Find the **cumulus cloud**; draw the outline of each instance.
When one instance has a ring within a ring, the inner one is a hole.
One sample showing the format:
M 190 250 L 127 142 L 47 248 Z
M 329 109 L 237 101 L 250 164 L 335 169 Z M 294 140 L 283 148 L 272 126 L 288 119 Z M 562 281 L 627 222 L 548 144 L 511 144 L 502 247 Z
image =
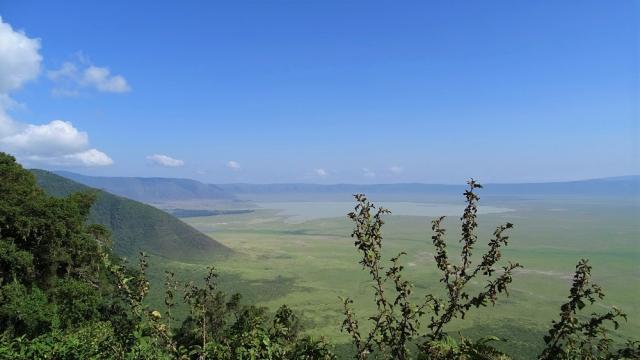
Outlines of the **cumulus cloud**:
M 30 124 L 22 127 L 20 131 L 0 139 L 0 144 L 14 152 L 29 154 L 40 154 L 44 153 L 52 155 L 59 155 L 78 152 L 86 149 L 89 143 L 87 133 L 79 131 L 69 122 L 60 120 L 54 120 L 47 124 L 41 125 L 34 125 Z
M 79 72 L 77 67 L 74 63 L 70 62 L 66 62 L 61 65 L 60 69 L 56 70 L 51 70 L 47 72 L 47 76 L 50 80 L 55 81 L 59 81 L 71 78 L 76 78 Z
M 403 172 L 404 170 L 404 168 L 400 166 L 394 165 L 390 167 L 389 166 L 389 171 L 395 174 L 399 174 Z
M 19 89 L 26 82 L 34 79 L 39 75 L 42 57 L 39 53 L 40 45 L 40 40 L 27 37 L 23 31 L 15 31 L 10 24 L 4 22 L 0 16 L 0 94 L 7 94 L 12 91 Z
M 4 108 L 0 105 L 0 140 L 9 135 L 13 134 L 18 131 L 19 125 L 5 112 Z
M 233 170 L 238 170 L 242 167 L 240 165 L 237 161 L 231 160 L 227 162 L 227 167 Z
M 81 95 L 81 92 L 78 90 L 72 89 L 58 88 L 54 88 L 51 90 L 51 94 L 55 97 L 77 97 Z
M 363 168 L 362 170 L 363 172 L 363 176 L 369 178 L 373 178 L 377 175 L 373 171 L 367 168 Z
M 88 134 L 75 128 L 71 122 L 60 120 L 54 120 L 48 123 L 40 125 L 23 123 L 13 119 L 6 110 L 17 107 L 17 103 L 10 97 L 10 93 L 21 88 L 23 84 L 36 78 L 39 74 L 42 58 L 39 52 L 41 42 L 37 39 L 31 39 L 24 32 L 15 30 L 0 18 L 0 151 L 6 151 L 15 155 L 18 159 L 31 162 L 65 166 L 101 166 L 113 164 L 113 160 L 104 153 L 94 148 L 90 148 Z
M 51 165 L 64 166 L 85 166 L 89 167 L 98 166 L 107 166 L 113 164 L 113 160 L 106 154 L 96 149 L 89 149 L 77 153 L 65 154 L 58 156 L 36 155 L 29 155 L 25 156 L 25 159 L 32 162 L 37 162 L 46 163 Z
M 113 164 L 113 160 L 108 156 L 104 153 L 96 149 L 90 149 L 77 153 L 64 155 L 63 158 L 70 160 L 73 162 L 79 162 L 86 166 L 104 166 Z
M 318 168 L 319 169 L 314 169 L 314 172 L 317 176 L 324 177 L 328 176 L 328 172 L 324 169 Z
M 94 148 L 89 148 L 89 138 L 87 133 L 77 130 L 70 121 L 55 120 L 43 125 L 24 124 L 14 121 L 0 110 L 0 150 L 10 152 L 18 157 L 31 162 L 62 166 L 104 166 L 113 164 L 113 160 L 106 154 Z
M 176 159 L 166 155 L 160 154 L 155 154 L 146 157 L 148 160 L 157 165 L 168 167 L 179 167 L 184 165 L 184 161 L 182 160 Z
M 83 81 L 86 85 L 94 86 L 98 91 L 120 93 L 130 91 L 130 88 L 125 78 L 120 75 L 111 75 L 109 69 L 104 67 L 89 66 L 88 68 L 84 70 Z
M 47 75 L 49 79 L 59 85 L 51 91 L 54 96 L 76 96 L 80 94 L 80 89 L 85 88 L 90 88 L 101 92 L 120 93 L 129 92 L 131 89 L 126 79 L 121 75 L 113 75 L 108 67 L 99 67 L 92 64 L 83 55 L 78 55 L 76 62 L 69 61 L 62 64 L 59 69 L 48 71 Z

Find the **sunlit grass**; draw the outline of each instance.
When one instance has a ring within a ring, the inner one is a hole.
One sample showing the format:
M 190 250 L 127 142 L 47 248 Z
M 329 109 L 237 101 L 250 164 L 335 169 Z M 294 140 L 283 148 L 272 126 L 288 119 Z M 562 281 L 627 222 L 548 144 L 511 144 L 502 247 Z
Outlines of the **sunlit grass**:
M 633 212 L 623 205 L 585 203 L 578 200 L 563 203 L 564 211 L 556 211 L 557 203 L 537 200 L 514 202 L 505 205 L 517 211 L 480 216 L 480 244 L 486 241 L 495 226 L 506 221 L 515 223 L 509 246 L 504 255 L 508 259 L 521 262 L 526 268 L 515 276 L 510 297 L 499 302 L 497 306 L 472 312 L 464 322 L 457 321 L 452 329 L 471 336 L 490 331 L 509 341 L 503 345 L 526 359 L 542 345 L 542 335 L 566 298 L 575 264 L 581 258 L 589 258 L 594 268 L 594 280 L 605 288 L 607 295 L 604 303 L 620 307 L 629 314 L 629 322 L 622 327 L 621 334 L 636 337 L 640 332 L 640 288 L 636 282 L 639 272 L 640 251 L 637 245 L 640 232 L 633 220 Z M 236 255 L 214 261 L 221 274 L 221 286 L 230 292 L 240 291 L 249 303 L 253 301 L 273 309 L 282 304 L 289 305 L 301 313 L 309 333 L 327 338 L 338 344 L 348 342 L 347 336 L 339 332 L 342 319 L 340 297 L 351 296 L 357 305 L 357 312 L 363 321 L 374 309 L 367 275 L 361 271 L 350 235 L 351 225 L 345 217 L 321 219 L 291 224 L 271 210 L 261 210 L 248 214 L 184 219 L 236 251 Z M 438 293 L 440 289 L 432 257 L 430 218 L 411 216 L 390 216 L 384 230 L 386 258 L 405 250 L 406 276 L 414 282 L 416 299 L 427 293 Z M 186 280 L 197 280 L 204 272 L 205 263 L 164 262 L 155 267 L 154 283 L 159 283 L 161 268 L 171 268 Z M 449 242 L 452 254 L 456 253 L 459 229 L 457 217 L 453 216 L 447 220 Z M 159 291 L 153 294 L 158 301 Z

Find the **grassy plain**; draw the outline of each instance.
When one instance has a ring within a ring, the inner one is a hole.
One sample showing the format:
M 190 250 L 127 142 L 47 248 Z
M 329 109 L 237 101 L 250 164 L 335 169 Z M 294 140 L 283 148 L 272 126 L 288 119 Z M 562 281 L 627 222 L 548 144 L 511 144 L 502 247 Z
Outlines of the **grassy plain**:
M 574 267 L 580 258 L 589 258 L 593 267 L 594 281 L 600 284 L 607 294 L 603 304 L 621 307 L 630 317 L 617 335 L 638 338 L 640 334 L 640 235 L 638 206 L 631 200 L 599 198 L 501 198 L 495 197 L 480 204 L 513 209 L 513 211 L 480 215 L 480 243 L 485 244 L 496 225 L 509 221 L 515 224 L 504 259 L 520 262 L 526 268 L 515 276 L 510 297 L 501 299 L 497 306 L 472 311 L 464 322 L 456 322 L 449 330 L 473 337 L 491 334 L 508 340 L 502 346 L 519 359 L 533 358 L 542 344 L 542 337 L 567 296 Z M 345 344 L 350 340 L 339 331 L 342 320 L 340 297 L 354 298 L 357 313 L 363 322 L 372 312 L 371 289 L 367 275 L 361 270 L 350 234 L 352 227 L 346 216 L 337 213 L 335 217 L 292 222 L 275 209 L 259 209 L 251 213 L 188 218 L 184 220 L 234 250 L 236 255 L 221 259 L 210 259 L 221 272 L 221 286 L 231 292 L 240 291 L 247 300 L 274 309 L 282 304 L 290 305 L 301 314 L 308 330 L 311 334 L 325 337 L 337 344 Z M 391 216 L 384 228 L 386 258 L 405 250 L 406 277 L 416 284 L 414 297 L 418 302 L 427 293 L 439 294 L 441 290 L 432 254 L 430 216 Z M 181 279 L 194 280 L 202 277 L 207 260 L 200 260 L 190 263 L 151 259 L 155 270 L 173 269 Z M 448 237 L 451 257 L 458 252 L 459 222 L 458 215 L 447 217 Z M 160 271 L 152 271 L 154 283 L 161 285 Z M 448 204 L 462 205 L 460 199 L 450 199 Z M 475 253 L 481 253 L 482 244 Z M 485 283 L 473 284 L 479 288 Z

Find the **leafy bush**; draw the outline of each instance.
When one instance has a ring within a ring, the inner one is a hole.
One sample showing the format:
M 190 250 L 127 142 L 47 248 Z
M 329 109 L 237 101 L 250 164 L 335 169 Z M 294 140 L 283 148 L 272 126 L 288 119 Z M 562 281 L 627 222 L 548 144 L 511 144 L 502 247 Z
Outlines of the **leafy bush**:
M 629 340 L 624 348 L 613 350 L 613 341 L 608 335 L 610 331 L 606 324 L 611 324 L 614 329 L 618 329 L 620 319 L 626 320 L 626 315 L 619 309 L 615 307 L 604 313 L 593 313 L 587 317 L 580 317 L 578 313 L 588 305 L 592 305 L 605 297 L 603 290 L 596 284 L 590 282 L 591 267 L 586 259 L 582 259 L 577 264 L 569 297 L 569 301 L 562 305 L 558 320 L 552 321 L 552 327 L 544 338 L 546 346 L 539 359 L 603 359 L 640 358 L 640 342 Z
M 466 206 L 461 217 L 461 236 L 459 241 L 462 246 L 458 261 L 453 261 L 447 251 L 446 232 L 442 226 L 443 216 L 432 221 L 432 242 L 435 249 L 434 258 L 446 298 L 430 294 L 417 303 L 412 297 L 413 284 L 403 278 L 403 267 L 400 262 L 403 252 L 391 258 L 389 268 L 382 266 L 383 218 L 390 211 L 375 206 L 362 194 L 355 195 L 356 203 L 355 210 L 348 215 L 355 225 L 351 236 L 356 239 L 354 244 L 361 256 L 360 265 L 369 273 L 374 291 L 373 298 L 377 311 L 368 318 L 371 322 L 371 330 L 362 334 L 351 299 L 343 299 L 344 319 L 341 329 L 351 336 L 356 359 L 408 359 L 413 355 L 421 359 L 510 359 L 492 345 L 500 339 L 490 334 L 475 340 L 460 336 L 456 339 L 447 332 L 447 326 L 455 318 L 463 319 L 471 309 L 495 304 L 501 294 L 508 296 L 508 289 L 513 279 L 513 272 L 522 266 L 518 263 L 507 262 L 498 269 L 498 264 L 502 259 L 502 249 L 509 244 L 507 232 L 514 226 L 509 222 L 496 228 L 486 250 L 474 264 L 473 250 L 477 242 L 477 205 L 479 198 L 475 191 L 483 187 L 472 179 L 468 183 L 469 187 L 465 192 Z M 568 302 L 561 307 L 560 320 L 554 322 L 548 336 L 544 339 L 547 346 L 539 356 L 540 359 L 601 359 L 640 358 L 640 342 L 629 340 L 623 348 L 613 349 L 613 342 L 608 336 L 606 324 L 611 323 L 617 330 L 620 319 L 626 319 L 626 315 L 615 308 L 603 314 L 595 314 L 583 321 L 576 315 L 588 302 L 592 304 L 605 296 L 601 288 L 589 282 L 591 268 L 584 259 L 578 263 Z M 485 287 L 475 294 L 466 288 L 470 280 L 484 277 Z

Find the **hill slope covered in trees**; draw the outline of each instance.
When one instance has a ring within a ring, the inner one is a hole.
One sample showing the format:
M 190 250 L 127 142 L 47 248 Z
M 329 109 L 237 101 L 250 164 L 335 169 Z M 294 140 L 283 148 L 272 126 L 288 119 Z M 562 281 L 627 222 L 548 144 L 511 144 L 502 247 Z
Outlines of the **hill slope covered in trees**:
M 232 251 L 218 242 L 181 221 L 174 216 L 148 205 L 99 190 L 95 190 L 97 199 L 91 209 L 88 220 L 89 222 L 103 225 L 111 231 L 114 242 L 114 251 L 119 255 L 131 258 L 136 256 L 137 252 L 141 250 L 152 254 L 174 259 L 195 258 L 206 257 L 210 259 L 212 255 L 226 255 Z M 48 194 L 59 197 L 63 197 L 75 192 L 90 190 L 91 188 L 50 172 L 34 169 L 30 170 L 36 177 L 39 186 L 43 188 Z

